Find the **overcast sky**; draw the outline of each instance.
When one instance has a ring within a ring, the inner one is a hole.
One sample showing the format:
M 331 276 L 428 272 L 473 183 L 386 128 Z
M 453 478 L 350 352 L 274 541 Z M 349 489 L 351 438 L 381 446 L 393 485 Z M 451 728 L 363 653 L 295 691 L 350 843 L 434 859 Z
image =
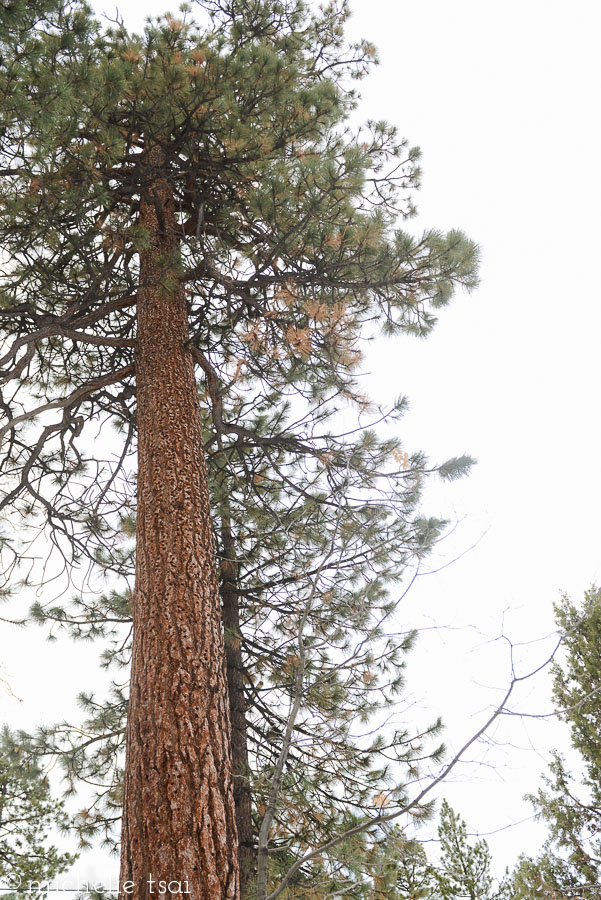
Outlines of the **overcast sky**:
M 428 701 L 445 716 L 453 742 L 471 731 L 486 703 L 498 696 L 477 685 L 504 685 L 507 673 L 506 647 L 485 643 L 503 631 L 518 642 L 543 636 L 553 629 L 552 604 L 564 590 L 577 599 L 600 575 L 601 432 L 598 350 L 601 319 L 601 293 L 596 268 L 601 231 L 600 118 L 595 110 L 601 81 L 595 35 L 600 33 L 601 5 L 583 0 L 570 4 L 548 0 L 505 3 L 361 0 L 354 3 L 353 33 L 365 34 L 378 45 L 383 63 L 362 89 L 366 114 L 389 118 L 423 151 L 423 187 L 418 197 L 418 226 L 461 227 L 482 246 L 482 282 L 478 292 L 454 301 L 427 342 L 381 342 L 369 359 L 377 398 L 400 391 L 410 396 L 412 410 L 405 420 L 405 443 L 425 449 L 437 460 L 466 450 L 479 460 L 469 479 L 430 493 L 428 507 L 459 522 L 447 549 L 450 559 L 478 541 L 476 548 L 443 572 L 423 579 L 407 604 L 435 624 L 459 628 L 424 634 L 409 672 L 409 687 L 418 690 L 421 676 L 428 687 Z M 461 783 L 443 791 L 475 830 L 492 831 L 532 815 L 521 796 L 536 786 L 548 745 L 562 741 L 556 725 L 515 719 L 496 734 L 504 746 L 475 754 L 484 764 L 463 773 Z M 536 852 L 544 831 L 528 822 L 489 838 L 499 864 L 510 864 L 520 850 Z M 548 683 L 539 679 L 517 706 L 537 713 L 548 710 Z M 542 659 L 548 643 L 524 651 L 524 668 Z
M 435 333 L 426 342 L 407 339 L 379 340 L 366 359 L 371 394 L 381 403 L 403 392 L 412 405 L 398 433 L 406 449 L 424 449 L 435 462 L 466 451 L 479 460 L 469 479 L 428 490 L 426 512 L 447 515 L 456 525 L 435 561 L 439 566 L 461 557 L 438 573 L 422 577 L 404 604 L 405 623 L 425 628 L 409 669 L 408 686 L 423 715 L 443 714 L 452 746 L 474 731 L 508 677 L 507 645 L 495 639 L 504 633 L 516 642 L 529 642 L 553 632 L 552 604 L 564 590 L 577 600 L 600 573 L 601 430 L 598 351 L 601 317 L 598 265 L 601 201 L 598 38 L 601 31 L 601 5 L 593 0 L 505 0 L 503 4 L 473 0 L 352 0 L 351 36 L 365 36 L 378 46 L 382 65 L 361 85 L 363 117 L 388 119 L 423 152 L 423 187 L 417 197 L 419 217 L 408 225 L 411 229 L 461 227 L 482 246 L 482 286 L 470 296 L 460 296 L 442 313 Z M 522 795 L 535 787 L 550 744 L 564 740 L 558 725 L 514 719 L 496 733 L 496 744 L 478 748 L 470 756 L 480 764 L 462 770 L 452 785 L 440 791 L 467 819 L 472 830 L 501 832 L 489 838 L 499 865 L 512 864 L 520 850 L 536 853 L 544 832 L 530 821 L 505 828 L 532 815 Z M 72 694 L 94 680 L 95 655 L 82 648 L 47 649 L 40 633 L 18 639 L 2 625 L 2 663 L 16 698 L 1 694 L 2 720 L 28 726 L 66 716 L 72 709 Z M 162 0 L 121 0 L 118 9 L 130 26 L 139 28 L 145 14 L 169 10 Z M 548 712 L 548 684 L 541 679 L 518 698 L 520 710 Z M 526 668 L 541 662 L 549 642 L 521 648 L 520 663 Z M 108 866 L 98 857 L 77 867 L 85 876 L 105 877 Z M 114 6 L 94 0 L 94 9 L 114 13 Z

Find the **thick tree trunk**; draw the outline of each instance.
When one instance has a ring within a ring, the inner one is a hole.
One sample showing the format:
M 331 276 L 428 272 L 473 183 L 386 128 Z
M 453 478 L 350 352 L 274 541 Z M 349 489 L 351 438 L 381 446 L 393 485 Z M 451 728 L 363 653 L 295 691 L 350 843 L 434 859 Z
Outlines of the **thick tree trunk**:
M 256 872 L 252 817 L 251 793 L 249 782 L 249 766 L 245 695 L 244 690 L 244 668 L 241 647 L 237 567 L 235 547 L 229 519 L 223 518 L 221 530 L 222 553 L 221 568 L 221 578 L 229 702 L 230 717 L 232 733 L 232 755 L 234 779 L 234 795 L 239 844 L 240 889 L 242 898 L 246 898 Z
M 169 282 L 178 250 L 172 194 L 161 173 L 162 153 L 155 147 L 147 157 L 154 174 L 141 201 L 141 220 L 150 233 L 150 243 L 141 254 L 136 363 L 138 426 L 138 493 L 136 582 L 133 605 L 134 637 L 128 726 L 120 884 L 121 896 L 144 900 L 164 894 L 186 893 L 195 900 L 235 900 L 239 897 L 236 830 L 223 633 L 198 400 L 192 359 L 186 347 L 188 339 L 186 297 L 174 278 Z

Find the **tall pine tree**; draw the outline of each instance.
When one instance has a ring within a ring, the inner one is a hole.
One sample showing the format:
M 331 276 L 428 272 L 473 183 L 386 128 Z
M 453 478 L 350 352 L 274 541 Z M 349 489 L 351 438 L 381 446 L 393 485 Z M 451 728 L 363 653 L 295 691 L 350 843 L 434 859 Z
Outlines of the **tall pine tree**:
M 148 877 L 188 881 L 197 897 L 237 896 L 238 861 L 224 641 L 212 526 L 221 523 L 223 595 L 235 561 L 225 545 L 232 518 L 223 503 L 211 513 L 198 391 L 209 415 L 222 466 L 229 465 L 222 437 L 262 450 L 267 443 L 252 413 L 256 403 L 287 392 L 318 415 L 323 398 L 353 397 L 359 338 L 373 321 L 390 331 L 428 332 L 434 321 L 431 308 L 447 303 L 456 284 L 475 284 L 476 248 L 459 232 L 411 237 L 396 226 L 402 191 L 416 182 L 415 158 L 386 123 L 373 123 L 355 135 L 345 123 L 356 99 L 347 79 L 364 74 L 374 53 L 368 44 L 348 49 L 341 32 L 347 6 L 333 3 L 315 15 L 299 2 L 207 2 L 197 4 L 209 21 L 167 16 L 132 36 L 120 22 L 105 32 L 79 3 L 46 3 L 36 16 L 18 3 L 3 10 L 0 85 L 3 98 L 0 161 L 5 187 L 0 213 L 0 233 L 7 258 L 1 289 L 4 474 L 12 484 L 0 506 L 16 515 L 20 530 L 43 527 L 69 566 L 89 558 L 107 573 L 126 573 L 129 555 L 114 550 L 136 477 L 136 581 L 132 604 L 134 644 L 129 708 L 121 877 L 146 897 Z M 281 429 L 266 445 L 281 450 L 303 442 L 284 418 Z M 7 584 L 25 549 L 4 538 Z M 93 440 L 109 420 L 117 424 L 120 446 L 115 454 L 113 441 Z M 326 463 L 330 450 L 312 442 L 310 456 Z M 257 463 L 253 485 L 266 477 Z

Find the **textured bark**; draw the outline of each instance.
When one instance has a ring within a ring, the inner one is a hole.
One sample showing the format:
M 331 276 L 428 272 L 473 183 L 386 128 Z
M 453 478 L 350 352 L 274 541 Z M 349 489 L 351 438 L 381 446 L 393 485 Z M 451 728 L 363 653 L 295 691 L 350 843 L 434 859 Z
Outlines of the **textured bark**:
M 251 794 L 248 775 L 250 771 L 249 765 L 245 694 L 244 689 L 245 672 L 241 648 L 241 642 L 236 552 L 229 519 L 223 518 L 221 530 L 222 553 L 221 578 L 229 703 L 234 781 L 234 795 L 239 844 L 238 852 L 240 872 L 240 891 L 243 898 L 248 896 L 250 886 L 256 873 L 255 856 L 255 844 L 253 832 Z
M 182 289 L 165 278 L 177 257 L 178 243 L 171 191 L 161 174 L 162 154 L 154 148 L 147 157 L 155 178 L 141 199 L 141 220 L 150 233 L 150 243 L 141 254 L 137 344 L 135 352 L 139 443 L 136 580 L 133 604 L 134 635 L 127 745 L 120 884 L 122 897 L 149 900 L 160 892 L 159 882 L 172 883 L 166 895 L 178 893 L 177 882 L 195 900 L 235 900 L 239 897 L 236 831 L 228 705 L 221 612 L 197 392 L 192 359 L 187 348 L 188 335 L 186 298 Z

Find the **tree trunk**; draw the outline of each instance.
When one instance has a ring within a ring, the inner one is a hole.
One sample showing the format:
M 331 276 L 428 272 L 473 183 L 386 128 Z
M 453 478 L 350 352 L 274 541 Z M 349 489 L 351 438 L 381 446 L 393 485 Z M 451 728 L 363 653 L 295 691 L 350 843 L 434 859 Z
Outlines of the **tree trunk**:
M 222 521 L 221 534 L 222 547 L 221 578 L 229 702 L 229 706 L 232 735 L 232 755 L 234 779 L 234 795 L 239 844 L 238 850 L 240 873 L 240 891 L 243 898 L 248 896 L 250 885 L 255 875 L 255 849 L 253 835 L 251 795 L 249 780 L 249 766 L 245 695 L 244 690 L 244 669 L 241 647 L 237 567 L 235 547 L 229 519 L 224 517 Z
M 144 900 L 181 892 L 197 900 L 237 900 L 239 895 L 236 829 L 222 623 L 197 390 L 192 359 L 187 349 L 188 335 L 186 298 L 174 275 L 179 250 L 172 193 L 162 171 L 163 153 L 155 147 L 147 155 L 150 177 L 142 196 L 140 218 L 150 234 L 149 245 L 141 252 L 136 359 L 138 434 L 138 491 L 136 580 L 133 604 L 134 635 L 128 724 L 120 882 L 121 896 Z

